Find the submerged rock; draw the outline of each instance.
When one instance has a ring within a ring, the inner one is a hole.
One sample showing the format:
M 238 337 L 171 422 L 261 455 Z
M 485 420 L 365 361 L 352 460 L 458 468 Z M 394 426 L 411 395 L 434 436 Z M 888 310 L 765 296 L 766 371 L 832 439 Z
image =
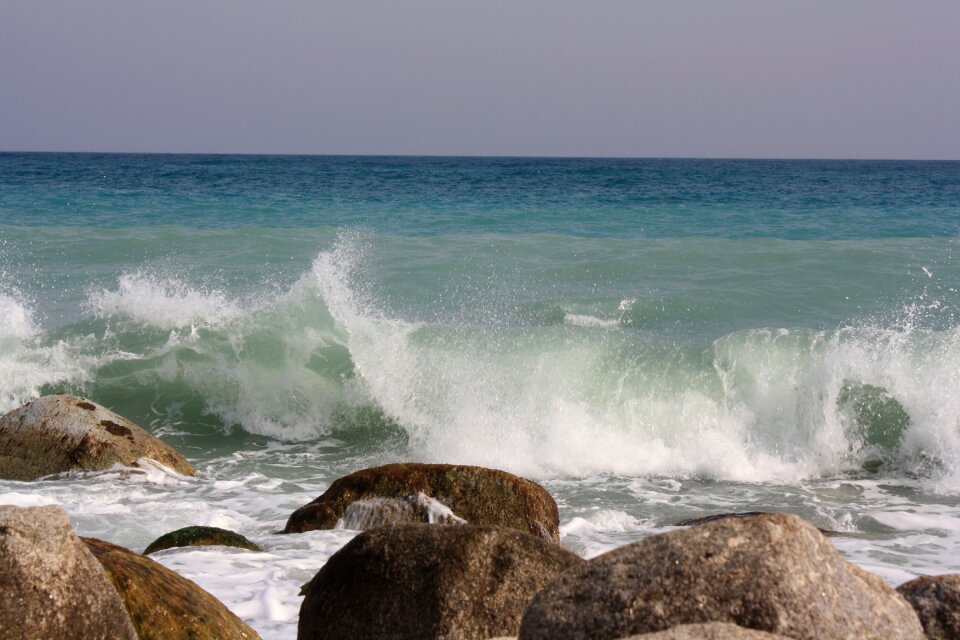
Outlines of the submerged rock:
M 26 508 L 0 505 L 0 634 L 0 638 L 14 638 L 48 640 L 91 638 L 136 640 L 137 635 L 118 595 L 104 571 L 73 531 L 66 513 L 62 508 L 53 506 Z
M 838 639 L 843 638 L 920 640 L 924 635 L 918 619 L 908 603 L 882 580 L 845 561 L 816 528 L 794 515 L 767 514 L 745 518 L 728 518 L 656 536 L 617 549 L 563 573 L 537 595 L 525 613 L 519 636 L 520 640 L 542 640 L 560 638 L 616 639 L 692 623 L 725 622 L 800 639 Z
M 784 639 L 788 637 L 750 629 L 727 623 L 715 622 L 713 623 L 681 625 L 663 631 L 631 636 L 622 640 L 770 640 Z
M 469 525 L 448 527 L 415 524 L 385 526 L 363 532 L 332 556 L 307 586 L 300 614 L 298 634 L 299 640 L 379 640 L 386 637 L 432 639 L 485 640 L 492 637 L 516 635 L 523 611 L 535 593 L 561 572 L 584 561 L 576 555 L 542 539 L 512 529 Z
M 0 479 L 31 480 L 47 475 L 73 470 L 102 470 L 115 465 L 138 466 L 140 458 L 148 458 L 185 475 L 196 475 L 192 466 L 173 449 L 128 420 L 101 406 L 79 397 L 67 395 L 50 395 L 38 399 L 0 417 Z
M 243 536 L 234 532 L 216 527 L 198 526 L 189 526 L 163 535 L 150 544 L 143 553 L 147 555 L 161 550 L 178 547 L 205 546 L 226 546 L 246 549 L 254 551 L 263 551 L 260 547 Z
M 251 640 L 260 638 L 257 633 L 215 598 L 196 584 L 149 558 L 113 544 L 92 538 L 82 538 L 103 567 L 120 596 L 141 640 Z
M 362 470 L 336 480 L 323 495 L 292 513 L 283 532 L 291 533 L 334 528 L 352 502 L 373 498 L 401 498 L 405 500 L 420 493 L 435 499 L 471 524 L 500 526 L 514 528 L 555 542 L 559 541 L 559 517 L 555 501 L 544 488 L 531 481 L 503 471 L 471 466 L 438 464 L 401 463 Z
M 960 575 L 956 574 L 933 576 L 921 576 L 902 585 L 896 589 L 912 605 L 920 620 L 927 638 L 934 640 L 954 640 L 960 637 Z

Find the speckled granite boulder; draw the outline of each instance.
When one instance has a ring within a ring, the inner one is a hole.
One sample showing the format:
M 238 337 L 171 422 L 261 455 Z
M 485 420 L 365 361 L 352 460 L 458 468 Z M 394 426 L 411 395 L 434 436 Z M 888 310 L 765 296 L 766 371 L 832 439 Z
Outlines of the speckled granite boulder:
M 299 640 L 376 640 L 391 638 L 479 640 L 516 634 L 524 608 L 536 592 L 564 570 L 584 562 L 581 558 L 547 541 L 513 529 L 484 526 L 442 526 L 413 524 L 384 526 L 361 533 L 329 559 L 304 590 L 306 594 L 300 612 L 298 635 Z
M 105 408 L 80 397 L 65 395 L 50 395 L 38 399 L 0 417 L 0 479 L 31 480 L 47 475 L 73 470 L 89 471 L 106 469 L 117 463 L 126 466 L 137 466 L 139 458 L 152 459 L 185 475 L 195 475 L 195 471 L 189 463 L 173 449 L 128 420 Z
M 617 639 L 692 623 L 725 622 L 800 639 L 825 640 L 846 638 L 919 640 L 924 637 L 920 622 L 907 601 L 880 579 L 845 561 L 815 527 L 794 515 L 772 514 L 745 518 L 723 519 L 682 530 L 654 536 L 612 551 L 565 572 L 539 593 L 524 614 L 519 640 L 543 640 L 560 638 Z
M 908 600 L 917 613 L 927 637 L 934 640 L 953 640 L 960 639 L 960 575 L 956 574 L 933 576 L 923 576 L 910 581 L 897 588 L 898 592 Z
M 148 546 L 143 553 L 146 555 L 166 549 L 178 547 L 213 546 L 226 546 L 240 548 L 255 551 L 263 551 L 260 547 L 243 536 L 234 532 L 216 527 L 198 526 L 189 526 L 167 533 L 157 539 Z
M 292 513 L 283 532 L 291 533 L 334 528 L 350 504 L 358 500 L 372 498 L 405 498 L 421 493 L 440 502 L 470 524 L 503 526 L 520 530 L 555 542 L 559 541 L 559 517 L 556 503 L 545 489 L 532 481 L 502 471 L 473 466 L 413 463 L 401 463 L 362 470 L 336 480 L 323 495 Z
M 788 637 L 750 629 L 727 623 L 716 622 L 712 623 L 681 625 L 663 631 L 631 636 L 621 640 L 779 640 L 786 640 Z
M 149 558 L 113 544 L 90 538 L 82 538 L 106 572 L 120 596 L 141 640 L 254 640 L 259 638 L 257 633 L 215 598 L 196 584 Z
M 0 505 L 0 634 L 0 638 L 31 640 L 73 640 L 77 639 L 136 640 L 137 635 L 118 595 L 101 567 L 74 533 L 66 513 L 62 508 L 53 506 L 26 508 Z

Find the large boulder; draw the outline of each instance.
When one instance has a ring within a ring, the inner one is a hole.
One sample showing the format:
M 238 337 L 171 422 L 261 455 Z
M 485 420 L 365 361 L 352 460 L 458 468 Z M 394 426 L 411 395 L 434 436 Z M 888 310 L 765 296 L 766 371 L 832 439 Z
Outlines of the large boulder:
M 918 615 L 927 637 L 934 640 L 955 640 L 960 638 L 960 574 L 948 574 L 936 576 L 922 576 L 901 585 L 896 590 L 908 600 Z
M 454 515 L 476 525 L 492 525 L 514 528 L 555 542 L 559 541 L 559 517 L 556 504 L 546 489 L 531 481 L 503 471 L 471 466 L 438 464 L 400 463 L 362 470 L 336 480 L 323 495 L 292 513 L 283 532 L 291 533 L 334 528 L 348 507 L 355 501 L 374 498 L 398 498 L 409 501 L 421 494 L 440 502 L 451 510 Z
M 622 640 L 775 640 L 779 639 L 784 640 L 788 637 L 750 629 L 727 623 L 715 622 L 713 623 L 681 625 L 663 631 L 631 636 Z
M 196 584 L 149 558 L 108 542 L 90 538 L 81 538 L 106 572 L 120 596 L 141 640 L 249 640 L 260 639 L 257 633 L 215 598 Z
M 0 505 L 0 634 L 0 638 L 15 638 L 43 640 L 114 639 L 136 640 L 137 635 L 118 595 L 101 567 L 74 533 L 66 513 L 62 508 L 54 506 L 26 508 Z
M 73 470 L 89 471 L 106 469 L 118 463 L 125 466 L 136 466 L 141 458 L 151 459 L 186 475 L 196 475 L 192 466 L 173 449 L 128 420 L 109 410 L 86 399 L 69 395 L 50 395 L 38 399 L 0 417 L 0 479 L 31 480 L 47 475 Z
M 399 638 L 477 640 L 517 634 L 523 611 L 535 593 L 562 571 L 585 562 L 580 557 L 545 540 L 512 529 L 484 526 L 440 526 L 414 524 L 385 526 L 363 532 L 332 556 L 305 588 L 298 629 L 298 640 L 378 640 L 388 637 Z
M 222 528 L 203 526 L 190 526 L 173 531 L 163 535 L 150 544 L 144 551 L 144 555 L 175 547 L 218 546 L 226 546 L 240 548 L 255 551 L 263 551 L 260 547 L 243 536 L 234 532 Z
M 746 518 L 721 519 L 684 530 L 654 536 L 609 552 L 564 573 L 537 595 L 525 613 L 519 636 L 520 640 L 544 640 L 550 638 L 616 639 L 692 623 L 725 622 L 800 639 L 823 640 L 843 638 L 921 640 L 924 635 L 918 619 L 908 603 L 882 580 L 843 560 L 834 547 L 810 524 L 791 514 L 769 514 Z

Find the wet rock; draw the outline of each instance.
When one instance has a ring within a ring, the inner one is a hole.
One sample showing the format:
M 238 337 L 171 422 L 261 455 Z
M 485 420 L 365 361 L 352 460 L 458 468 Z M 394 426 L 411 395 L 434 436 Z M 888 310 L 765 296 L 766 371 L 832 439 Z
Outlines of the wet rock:
M 421 492 L 414 495 L 394 498 L 384 498 L 376 497 L 357 500 L 348 505 L 334 527 L 339 529 L 362 530 L 389 524 L 419 523 L 432 524 L 466 524 L 466 520 L 456 515 L 445 505 Z
M 323 495 L 292 513 L 283 532 L 291 533 L 334 528 L 350 504 L 358 500 L 374 498 L 406 498 L 422 493 L 449 507 L 455 515 L 472 524 L 511 527 L 555 542 L 559 541 L 559 517 L 555 501 L 544 488 L 534 482 L 502 471 L 472 466 L 412 463 L 401 463 L 362 470 L 336 480 Z
M 103 567 L 117 591 L 141 640 L 224 640 L 259 639 L 258 634 L 211 595 L 196 584 L 149 558 L 113 544 L 92 538 L 81 538 Z
M 921 624 L 907 602 L 882 580 L 843 560 L 834 547 L 811 524 L 788 514 L 767 514 L 746 518 L 728 518 L 656 536 L 622 547 L 565 572 L 538 594 L 525 613 L 519 636 L 520 640 L 564 638 L 616 639 L 692 623 L 725 622 L 800 639 L 922 639 Z
M 53 506 L 26 508 L 0 506 L 0 634 L 0 638 L 51 640 L 87 638 L 136 640 L 136 633 L 118 595 L 100 566 L 74 533 L 66 513 L 62 508 Z
M 298 640 L 370 640 L 391 637 L 400 638 L 478 640 L 517 634 L 522 613 L 534 594 L 562 571 L 585 562 L 577 556 L 545 540 L 512 529 L 486 526 L 438 526 L 412 524 L 383 526 L 363 532 L 332 556 L 308 585 L 300 613 Z
M 772 512 L 766 512 L 755 511 L 751 512 L 741 512 L 717 514 L 695 518 L 686 519 L 676 523 L 676 526 L 694 526 L 728 518 L 744 518 L 762 515 L 768 515 Z M 849 533 L 823 529 L 818 527 L 818 531 L 825 536 L 830 537 L 844 536 L 847 537 L 859 537 L 858 533 Z
M 241 548 L 256 551 L 263 551 L 260 547 L 243 536 L 234 532 L 216 527 L 198 526 L 189 526 L 163 535 L 149 545 L 143 553 L 147 555 L 161 550 L 178 547 L 205 546 L 225 546 Z
M 749 629 L 732 624 L 715 622 L 715 623 L 680 625 L 664 631 L 631 636 L 622 640 L 768 640 L 787 639 L 785 636 Z
M 188 462 L 173 449 L 128 420 L 105 408 L 79 397 L 67 395 L 50 395 L 38 399 L 0 417 L 0 479 L 31 480 L 47 475 L 73 470 L 102 470 L 119 463 L 125 466 L 138 466 L 138 459 L 149 458 L 186 475 L 195 475 L 195 471 Z
M 911 604 L 918 615 L 927 637 L 934 640 L 955 640 L 960 638 L 960 574 L 948 574 L 936 576 L 921 576 L 902 585 L 896 589 Z

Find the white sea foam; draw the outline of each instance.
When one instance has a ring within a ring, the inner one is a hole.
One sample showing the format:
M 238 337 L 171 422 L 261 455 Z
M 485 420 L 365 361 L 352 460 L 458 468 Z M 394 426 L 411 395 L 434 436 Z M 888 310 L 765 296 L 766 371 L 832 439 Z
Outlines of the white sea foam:
M 583 314 L 565 313 L 564 318 L 564 323 L 571 326 L 590 327 L 608 329 L 614 329 L 619 328 L 619 321 L 612 319 L 604 319 L 589 315 Z
M 121 275 L 118 279 L 116 290 L 104 289 L 89 292 L 88 305 L 95 314 L 102 317 L 122 316 L 150 326 L 166 329 L 180 329 L 185 327 L 222 325 L 245 315 L 249 310 L 243 304 L 217 289 L 199 289 L 176 277 L 139 271 Z

